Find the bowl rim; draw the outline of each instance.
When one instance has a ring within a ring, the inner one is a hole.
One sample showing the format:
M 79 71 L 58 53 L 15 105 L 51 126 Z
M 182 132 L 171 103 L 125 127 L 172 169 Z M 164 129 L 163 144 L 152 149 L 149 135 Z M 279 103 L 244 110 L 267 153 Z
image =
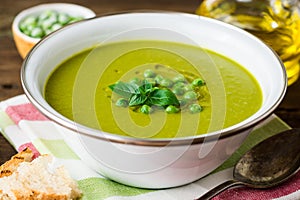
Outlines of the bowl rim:
M 128 145 L 145 146 L 155 147 L 172 146 L 192 145 L 224 139 L 248 130 L 267 119 L 281 102 L 285 95 L 287 88 L 287 79 L 285 67 L 280 58 L 272 48 L 260 40 L 260 39 L 244 30 L 227 23 L 195 14 L 173 11 L 149 10 L 132 10 L 128 11 L 116 12 L 103 14 L 71 24 L 64 27 L 46 36 L 35 45 L 26 56 L 21 68 L 21 84 L 25 94 L 31 103 L 43 114 L 51 120 L 60 125 L 70 130 L 82 135 L 110 142 Z M 253 39 L 265 45 L 274 55 L 281 65 L 282 74 L 284 82 L 282 90 L 279 96 L 265 112 L 243 125 L 244 126 L 234 127 L 236 124 L 226 128 L 204 134 L 193 136 L 173 138 L 136 138 L 114 134 L 91 128 L 77 123 L 64 117 L 57 116 L 56 114 L 49 111 L 35 98 L 27 88 L 27 82 L 25 78 L 25 72 L 28 60 L 29 60 L 33 53 L 42 43 L 50 38 L 55 34 L 76 24 L 91 20 L 120 14 L 159 14 L 182 15 L 192 18 L 200 18 L 215 23 L 243 32 Z
M 95 17 L 96 15 L 94 11 L 87 7 L 78 4 L 70 3 L 44 3 L 42 4 L 38 4 L 34 6 L 30 7 L 27 8 L 19 12 L 14 18 L 12 24 L 12 29 L 18 36 L 23 38 L 27 41 L 32 43 L 36 43 L 40 41 L 42 39 L 40 38 L 34 38 L 27 35 L 20 30 L 19 25 L 22 20 L 26 17 L 30 15 L 51 9 L 56 10 L 54 9 L 60 8 L 60 10 L 63 10 L 63 8 L 72 7 L 82 10 L 85 13 L 83 17 L 84 19 L 89 18 Z

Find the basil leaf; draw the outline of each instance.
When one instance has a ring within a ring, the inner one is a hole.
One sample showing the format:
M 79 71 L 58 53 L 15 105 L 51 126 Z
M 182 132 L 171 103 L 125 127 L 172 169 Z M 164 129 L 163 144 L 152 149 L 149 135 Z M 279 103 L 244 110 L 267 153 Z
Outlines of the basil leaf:
M 148 102 L 149 100 L 149 104 L 161 106 L 165 106 L 172 105 L 179 106 L 180 104 L 177 98 L 174 93 L 170 90 L 166 88 L 162 89 L 158 89 L 154 90 L 153 91 L 149 97 Z
M 114 92 L 126 98 L 128 98 L 135 94 L 139 94 L 140 93 L 139 88 L 137 85 L 123 82 L 119 81 L 121 82 L 114 83 L 116 84 L 109 85 L 109 88 Z
M 145 83 L 139 87 L 139 90 L 141 94 L 145 94 L 145 95 L 150 93 L 152 90 L 152 84 L 147 81 L 145 81 Z
M 135 94 L 131 96 L 129 100 L 129 106 L 132 106 L 141 105 L 145 103 L 147 99 L 147 96 L 142 94 Z

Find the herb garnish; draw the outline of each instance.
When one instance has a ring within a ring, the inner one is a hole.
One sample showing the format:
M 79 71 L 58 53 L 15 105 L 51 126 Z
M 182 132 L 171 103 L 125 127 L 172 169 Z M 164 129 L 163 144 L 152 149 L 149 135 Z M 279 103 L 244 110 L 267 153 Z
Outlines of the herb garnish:
M 144 84 L 140 86 L 134 84 L 122 82 L 121 81 L 109 86 L 110 89 L 114 92 L 124 97 L 124 98 L 128 98 L 129 106 L 136 106 L 143 105 L 154 106 L 152 105 L 160 106 L 164 107 L 170 105 L 179 106 L 180 104 L 176 96 L 170 89 L 166 88 L 153 87 L 151 83 L 144 81 Z
M 172 113 L 177 113 L 183 110 L 189 110 L 190 113 L 198 113 L 202 111 L 202 107 L 200 106 L 198 101 L 201 96 L 200 92 L 200 88 L 205 85 L 205 81 L 200 78 L 193 79 L 190 84 L 183 75 L 179 74 L 172 78 L 172 80 L 154 72 L 154 71 L 150 69 L 146 69 L 144 72 L 144 79 L 140 79 L 137 77 L 133 78 L 129 83 L 120 81 L 108 86 L 115 93 L 121 96 L 116 102 L 116 105 L 120 107 L 133 107 L 133 110 L 138 111 L 145 114 L 149 114 L 158 109 L 159 108 L 164 108 L 165 112 L 169 114 Z

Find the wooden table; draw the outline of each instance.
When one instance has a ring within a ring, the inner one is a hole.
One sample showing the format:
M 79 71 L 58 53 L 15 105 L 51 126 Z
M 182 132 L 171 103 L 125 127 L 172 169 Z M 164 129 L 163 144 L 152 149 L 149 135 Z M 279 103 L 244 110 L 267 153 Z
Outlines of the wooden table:
M 19 55 L 14 44 L 11 31 L 11 26 L 14 16 L 23 9 L 42 3 L 50 2 L 52 1 L 35 0 L 17 1 L 5 0 L 1 0 L 0 7 L 0 101 L 4 100 L 23 93 L 23 92 L 20 82 L 20 70 L 23 60 Z M 139 0 L 78 0 L 68 1 L 67 2 L 84 5 L 92 9 L 97 14 L 130 10 L 143 9 L 179 11 L 184 12 L 193 13 L 199 4 L 199 0 Z M 283 101 L 276 110 L 275 113 L 286 122 L 293 127 L 300 127 L 300 81 L 298 81 L 289 87 L 286 95 Z M 7 160 L 16 152 L 10 144 L 0 135 L 0 164 Z

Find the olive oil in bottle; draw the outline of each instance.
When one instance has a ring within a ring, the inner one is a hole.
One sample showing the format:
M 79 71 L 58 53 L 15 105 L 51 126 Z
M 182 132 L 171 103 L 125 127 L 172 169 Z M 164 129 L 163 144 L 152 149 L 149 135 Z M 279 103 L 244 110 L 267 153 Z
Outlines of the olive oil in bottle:
M 300 47 L 300 27 L 299 0 L 203 0 L 202 2 L 196 11 L 197 14 L 208 17 L 214 18 L 241 28 L 253 34 L 258 37 L 272 48 L 279 55 L 285 66 L 287 73 L 289 85 L 296 81 L 299 75 Z

